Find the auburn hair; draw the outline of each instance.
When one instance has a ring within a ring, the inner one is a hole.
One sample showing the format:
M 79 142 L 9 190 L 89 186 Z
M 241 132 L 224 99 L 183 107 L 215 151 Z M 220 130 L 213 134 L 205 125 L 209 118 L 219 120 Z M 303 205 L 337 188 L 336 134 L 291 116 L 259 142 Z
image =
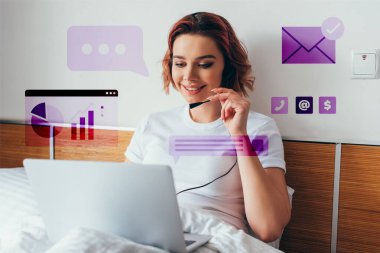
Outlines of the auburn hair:
M 221 87 L 229 88 L 246 96 L 248 96 L 247 89 L 253 90 L 254 81 L 254 77 L 252 73 L 252 67 L 249 61 L 247 51 L 237 37 L 230 23 L 224 18 L 216 14 L 205 12 L 199 12 L 187 15 L 186 15 L 174 24 L 169 33 L 168 40 L 168 48 L 162 62 L 163 70 L 162 74 L 164 89 L 168 95 L 170 84 L 175 88 L 174 82 L 172 78 L 172 66 L 173 46 L 174 42 L 179 35 L 188 34 L 207 36 L 215 41 L 224 58 L 224 69 L 222 75 L 222 82 Z

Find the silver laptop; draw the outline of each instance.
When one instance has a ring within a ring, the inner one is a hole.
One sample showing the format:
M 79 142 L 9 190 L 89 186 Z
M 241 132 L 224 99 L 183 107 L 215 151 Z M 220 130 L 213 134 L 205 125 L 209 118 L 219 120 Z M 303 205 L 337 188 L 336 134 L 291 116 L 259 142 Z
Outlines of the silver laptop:
M 78 227 L 92 228 L 101 231 L 118 235 L 139 243 L 158 247 L 171 252 L 189 252 L 204 244 L 209 240 L 210 236 L 186 234 L 183 233 L 175 191 L 172 173 L 170 167 L 159 165 L 146 165 L 126 163 L 32 159 L 24 159 L 24 166 L 37 200 L 41 214 L 44 220 L 49 238 L 53 242 L 58 241 L 73 228 Z

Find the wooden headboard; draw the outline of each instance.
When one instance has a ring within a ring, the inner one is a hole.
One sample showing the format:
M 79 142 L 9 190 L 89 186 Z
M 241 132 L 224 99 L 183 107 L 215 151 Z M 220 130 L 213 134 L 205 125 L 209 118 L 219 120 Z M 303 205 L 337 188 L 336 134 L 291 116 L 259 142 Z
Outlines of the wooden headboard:
M 106 161 L 110 161 L 121 162 L 125 161 L 125 151 L 130 142 L 133 135 L 133 131 L 115 130 L 102 130 L 96 129 L 95 132 L 96 133 L 95 140 L 70 140 L 70 129 L 65 128 L 55 139 L 54 150 L 54 158 L 64 160 L 68 159 L 73 160 L 83 160 Z
M 22 167 L 22 160 L 28 157 L 38 158 L 42 158 L 49 159 L 49 146 L 29 146 L 25 144 L 25 132 L 32 126 L 28 126 L 13 124 L 0 124 L 0 168 Z
M 131 140 L 134 131 L 95 129 L 95 140 L 71 140 L 70 136 L 71 132 L 70 128 L 63 128 L 53 141 L 53 147 L 50 149 L 48 141 L 45 146 L 34 147 L 25 144 L 25 132 L 32 131 L 30 126 L 15 124 L 0 124 L 0 168 L 11 167 L 22 167 L 22 161 L 26 158 L 43 158 L 47 159 L 51 158 L 58 159 L 106 161 L 110 161 L 121 162 L 125 161 L 124 153 Z
M 335 144 L 330 144 L 299 142 L 284 141 L 284 146 L 287 169 L 286 179 L 289 186 L 295 189 L 292 205 L 292 217 L 290 222 L 284 231 L 281 243 L 281 248 L 286 252 L 330 252 L 332 220 L 334 170 Z
M 293 200 L 292 218 L 283 235 L 280 248 L 286 252 L 377 252 L 380 248 L 380 242 L 379 238 L 380 226 L 380 146 L 374 146 L 294 141 L 284 141 L 285 157 L 287 164 L 287 172 L 286 177 L 288 185 L 295 189 Z M 115 130 L 96 130 L 97 142 L 73 140 L 69 139 L 70 129 L 64 129 L 54 140 L 54 153 L 47 147 L 33 147 L 25 145 L 25 125 L 0 124 L 0 168 L 9 167 L 21 167 L 23 159 L 28 157 L 37 158 L 48 158 L 53 155 L 55 159 L 65 159 L 111 161 L 125 161 L 124 153 L 133 135 L 133 131 Z M 117 142 L 108 145 L 113 136 L 117 136 Z

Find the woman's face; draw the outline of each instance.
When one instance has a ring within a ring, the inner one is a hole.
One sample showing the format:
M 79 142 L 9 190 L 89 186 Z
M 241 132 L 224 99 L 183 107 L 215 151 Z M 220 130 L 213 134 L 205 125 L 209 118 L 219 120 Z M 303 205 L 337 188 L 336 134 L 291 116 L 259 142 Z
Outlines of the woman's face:
M 177 37 L 173 44 L 172 75 L 173 80 L 177 89 L 182 95 L 188 103 L 200 102 L 205 100 L 209 96 L 215 94 L 210 91 L 214 88 L 220 87 L 222 79 L 222 75 L 224 67 L 224 61 L 223 56 L 216 44 L 211 38 L 205 36 L 185 34 Z

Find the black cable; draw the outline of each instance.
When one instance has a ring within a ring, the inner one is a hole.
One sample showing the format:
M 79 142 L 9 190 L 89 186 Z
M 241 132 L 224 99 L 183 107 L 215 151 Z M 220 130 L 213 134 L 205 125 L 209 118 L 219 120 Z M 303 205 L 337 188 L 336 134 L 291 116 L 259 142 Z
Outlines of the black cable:
M 207 183 L 203 185 L 186 189 L 183 190 L 175 194 L 177 195 L 179 194 L 187 191 L 196 189 L 204 187 L 208 185 L 225 176 L 230 173 L 230 171 L 234 168 L 238 160 L 236 155 L 236 160 L 233 166 L 224 174 Z M 206 100 L 206 101 L 189 104 L 189 108 L 192 109 L 207 102 L 210 102 L 210 100 Z M 195 16 L 199 13 L 194 13 L 192 14 L 193 18 L 198 18 Z
M 230 171 L 234 168 L 237 163 L 238 160 L 236 156 L 236 160 L 232 167 L 224 174 L 205 184 L 200 186 L 190 188 L 186 189 L 183 190 L 175 194 L 177 195 L 179 194 L 187 191 L 196 189 L 204 187 L 208 185 L 225 176 L 230 173 Z

